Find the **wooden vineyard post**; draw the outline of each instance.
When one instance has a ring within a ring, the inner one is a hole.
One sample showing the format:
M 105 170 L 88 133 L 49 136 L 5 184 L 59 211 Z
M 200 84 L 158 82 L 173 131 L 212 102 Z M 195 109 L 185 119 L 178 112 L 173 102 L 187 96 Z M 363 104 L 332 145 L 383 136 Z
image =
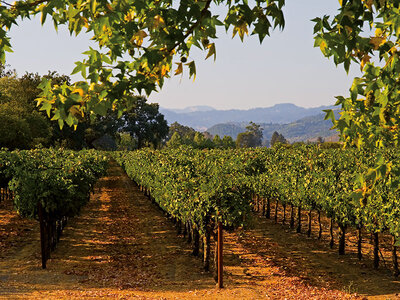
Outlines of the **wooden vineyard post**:
M 218 252 L 218 267 L 217 265 L 218 271 L 218 288 L 223 288 L 223 231 L 222 222 L 220 221 L 218 221 L 218 240 L 217 244 Z
M 46 247 L 45 227 L 45 226 L 43 207 L 40 201 L 38 203 L 38 212 L 40 227 L 40 231 L 41 249 L 42 269 L 46 269 L 46 252 L 47 254 Z

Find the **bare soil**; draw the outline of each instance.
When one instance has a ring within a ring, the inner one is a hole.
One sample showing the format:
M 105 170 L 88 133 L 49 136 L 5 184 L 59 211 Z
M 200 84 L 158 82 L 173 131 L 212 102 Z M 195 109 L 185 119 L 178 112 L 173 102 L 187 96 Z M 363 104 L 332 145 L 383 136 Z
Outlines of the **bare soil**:
M 12 200 L 4 198 L 5 190 L 0 188 L 1 197 L 0 195 L 1 202 L 0 200 L 0 258 L 2 258 L 9 249 L 13 247 L 17 247 L 24 243 L 25 243 L 25 239 L 30 233 L 33 229 L 35 225 L 35 221 L 30 220 L 20 217 L 16 212 L 12 210 Z
M 217 290 L 211 272 L 203 272 L 201 259 L 191 255 L 191 247 L 182 236 L 177 236 L 175 228 L 159 209 L 140 192 L 136 186 L 115 163 L 111 163 L 108 175 L 100 180 L 90 202 L 82 211 L 80 215 L 69 221 L 56 251 L 52 253 L 46 270 L 41 270 L 38 222 L 22 220 L 7 207 L 0 206 L 0 290 L 0 299 L 91 299 L 95 298 L 110 299 L 303 299 L 350 299 L 355 298 L 400 299 L 396 293 L 400 292 L 400 283 L 392 278 L 385 269 L 374 271 L 367 262 L 365 267 L 355 262 L 353 255 L 341 256 L 314 238 L 307 238 L 302 234 L 293 234 L 289 229 L 257 215 L 252 228 L 225 234 L 224 262 L 225 266 L 225 289 Z M 17 232 L 10 236 L 9 232 Z

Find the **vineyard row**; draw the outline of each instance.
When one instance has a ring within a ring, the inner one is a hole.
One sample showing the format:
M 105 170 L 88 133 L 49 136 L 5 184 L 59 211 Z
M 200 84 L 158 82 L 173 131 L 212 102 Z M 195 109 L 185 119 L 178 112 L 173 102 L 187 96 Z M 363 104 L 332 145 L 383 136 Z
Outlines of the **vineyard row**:
M 207 242 L 219 220 L 223 223 L 225 228 L 232 229 L 246 225 L 252 216 L 252 208 L 256 204 L 264 205 L 266 217 L 270 216 L 270 200 L 278 201 L 283 207 L 291 210 L 290 224 L 293 228 L 296 222 L 297 232 L 301 231 L 301 218 L 295 219 L 295 215 L 301 216 L 302 210 L 308 210 L 310 225 L 312 212 L 317 211 L 319 216 L 323 214 L 331 219 L 331 227 L 336 223 L 340 230 L 339 245 L 339 254 L 345 254 L 346 231 L 350 226 L 371 233 L 374 237 L 374 267 L 379 268 L 379 233 L 384 232 L 393 236 L 392 262 L 394 275 L 398 275 L 397 250 L 400 227 L 400 206 L 399 191 L 396 183 L 397 177 L 388 170 L 387 176 L 373 183 L 361 174 L 372 174 L 376 155 L 389 156 L 392 161 L 398 162 L 399 158 L 395 150 L 382 153 L 373 153 L 352 149 L 320 149 L 314 145 L 296 148 L 227 150 L 198 150 L 186 147 L 157 151 L 147 149 L 133 152 L 118 152 L 113 155 L 130 177 L 142 187 L 161 208 L 180 223 L 192 229 L 194 238 L 200 234 Z M 206 254 L 209 247 L 206 242 L 204 245 Z M 331 230 L 331 245 L 334 239 Z M 363 240 L 360 233 L 359 244 Z M 205 261 L 205 267 L 210 263 Z

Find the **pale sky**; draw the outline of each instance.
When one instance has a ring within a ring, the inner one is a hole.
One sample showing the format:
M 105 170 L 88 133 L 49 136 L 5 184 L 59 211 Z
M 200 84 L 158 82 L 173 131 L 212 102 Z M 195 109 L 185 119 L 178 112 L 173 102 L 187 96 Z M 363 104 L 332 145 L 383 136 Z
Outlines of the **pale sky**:
M 195 50 L 191 57 L 196 60 L 197 76 L 195 81 L 189 79 L 187 72 L 183 77 L 177 76 L 166 80 L 162 91 L 150 95 L 150 101 L 159 103 L 165 108 L 181 108 L 197 105 L 207 105 L 220 109 L 247 109 L 255 107 L 268 107 L 278 103 L 292 103 L 305 107 L 314 107 L 322 105 L 331 105 L 335 103 L 334 96 L 341 95 L 347 96 L 353 77 L 360 74 L 356 65 L 347 76 L 342 66 L 336 67 L 332 61 L 325 58 L 318 48 L 313 48 L 313 24 L 310 19 L 328 14 L 333 15 L 339 6 L 338 0 L 287 0 L 285 11 L 286 26 L 282 33 L 277 29 L 260 45 L 257 36 L 248 36 L 242 43 L 237 36 L 233 41 L 230 35 L 221 30 L 219 39 L 215 41 L 217 46 L 217 61 L 210 58 L 205 62 L 205 53 Z M 45 74 L 50 70 L 69 75 L 75 66 L 74 62 L 84 57 L 81 53 L 87 50 L 89 45 L 94 46 L 88 35 L 70 36 L 66 28 L 60 27 L 57 35 L 50 21 L 42 28 L 38 18 L 25 21 L 11 30 L 11 41 L 14 53 L 7 55 L 7 62 L 22 76 L 26 71 Z

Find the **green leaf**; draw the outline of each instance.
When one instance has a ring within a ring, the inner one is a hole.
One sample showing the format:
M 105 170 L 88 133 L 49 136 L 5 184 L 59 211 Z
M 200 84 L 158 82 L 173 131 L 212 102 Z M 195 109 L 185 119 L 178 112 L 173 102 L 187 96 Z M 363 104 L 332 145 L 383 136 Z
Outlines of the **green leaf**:
M 190 79 L 193 75 L 193 80 L 195 80 L 196 74 L 196 69 L 195 62 L 193 61 L 191 62 L 187 64 L 186 64 L 189 68 L 189 77 Z
M 329 119 L 333 122 L 331 123 L 335 123 L 336 119 L 335 121 L 335 115 L 333 110 L 329 109 L 330 110 L 323 110 L 326 114 L 324 118 L 324 120 L 329 120 Z
M 212 43 L 207 46 L 207 47 L 209 50 L 207 55 L 205 59 L 207 59 L 213 55 L 214 55 L 214 61 L 216 60 L 216 56 L 215 43 Z

